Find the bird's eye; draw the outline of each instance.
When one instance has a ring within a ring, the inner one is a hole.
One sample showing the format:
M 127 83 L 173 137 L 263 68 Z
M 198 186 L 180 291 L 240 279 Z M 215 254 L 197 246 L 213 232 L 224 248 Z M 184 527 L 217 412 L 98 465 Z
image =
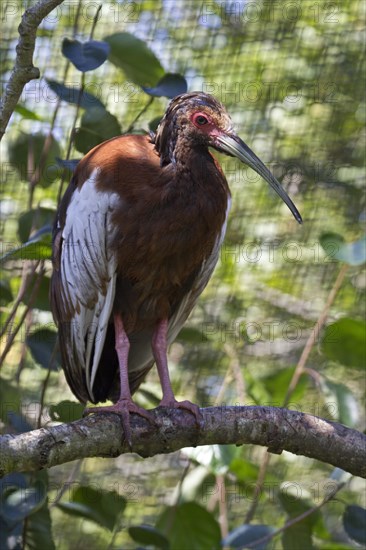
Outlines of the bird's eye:
M 201 115 L 197 115 L 199 116 L 195 117 L 195 122 L 199 125 L 204 125 L 208 123 L 208 119 L 205 116 Z

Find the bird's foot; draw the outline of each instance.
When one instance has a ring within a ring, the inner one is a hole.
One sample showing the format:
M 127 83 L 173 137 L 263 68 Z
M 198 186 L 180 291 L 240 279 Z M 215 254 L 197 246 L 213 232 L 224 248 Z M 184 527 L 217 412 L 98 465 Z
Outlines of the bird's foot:
M 125 438 L 131 450 L 132 448 L 132 434 L 130 422 L 130 413 L 135 413 L 149 421 L 151 424 L 155 424 L 154 420 L 149 413 L 149 412 L 135 404 L 131 399 L 121 399 L 114 404 L 115 405 L 96 407 L 88 407 L 84 410 L 83 415 L 84 416 L 94 413 L 100 414 L 109 413 L 117 414 L 121 419 L 122 425 L 124 430 Z
M 199 428 L 203 426 L 203 417 L 200 411 L 200 408 L 195 404 L 187 400 L 181 401 L 180 402 L 174 399 L 164 399 L 159 403 L 159 407 L 167 407 L 171 408 L 187 410 L 195 417 L 196 423 Z

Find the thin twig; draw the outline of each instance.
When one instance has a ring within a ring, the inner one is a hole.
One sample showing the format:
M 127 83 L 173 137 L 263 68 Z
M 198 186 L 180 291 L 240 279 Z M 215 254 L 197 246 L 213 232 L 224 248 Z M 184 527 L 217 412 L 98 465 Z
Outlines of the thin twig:
M 17 296 L 14 302 L 11 310 L 1 330 L 0 334 L 0 338 L 2 338 L 6 332 L 10 323 L 13 319 L 16 314 L 18 308 L 24 297 L 26 292 L 32 281 L 32 279 L 39 265 L 39 261 L 33 263 L 33 265 L 30 273 L 25 277 L 22 276 L 22 280 L 18 292 Z M 28 265 L 27 263 L 23 268 L 23 272 Z M 28 278 L 28 283 L 25 282 Z
M 316 342 L 325 323 L 330 309 L 342 284 L 349 267 L 347 264 L 343 264 L 339 272 L 335 282 L 329 294 L 325 305 L 314 327 L 309 336 L 299 360 L 289 385 L 283 404 L 285 408 L 288 404 L 291 396 L 304 370 L 307 361 L 313 347 Z
M 85 73 L 83 72 L 81 76 L 81 81 L 78 96 L 75 113 L 69 137 L 66 155 L 65 160 L 69 160 L 74 142 L 75 135 L 76 129 L 76 125 L 79 117 L 81 106 L 81 102 L 85 87 Z M 63 192 L 63 187 L 68 170 L 64 169 L 62 175 L 58 191 L 57 200 L 58 205 L 60 203 Z M 92 39 L 99 17 L 100 10 L 103 8 L 100 4 L 94 16 L 91 30 L 90 35 L 90 39 Z M 74 27 L 74 33 L 75 31 L 76 27 Z
M 3 351 L 0 358 L 0 366 L 2 365 L 5 359 L 13 344 L 15 338 L 24 322 L 25 318 L 32 307 L 34 301 L 37 295 L 44 273 L 44 263 L 42 260 L 41 265 L 41 269 L 37 276 L 35 283 L 33 288 L 26 308 L 21 316 L 20 320 L 17 326 L 14 330 L 10 335 L 6 343 Z
M 344 486 L 345 482 L 337 484 L 332 492 L 323 499 L 321 503 L 308 510 L 307 510 L 298 516 L 286 522 L 282 527 L 271 533 L 246 545 L 246 548 L 257 548 L 267 542 L 294 525 L 300 522 L 304 519 L 320 509 L 327 503 L 334 498 L 334 497 Z
M 127 129 L 125 133 L 127 134 L 131 132 L 133 130 L 136 123 L 139 119 L 147 110 L 153 102 L 155 98 L 152 95 L 148 101 L 141 111 L 137 114 L 135 118 L 131 123 Z
M 291 380 L 283 403 L 283 407 L 287 406 L 290 398 L 300 378 L 304 371 L 307 360 L 314 345 L 327 318 L 329 311 L 342 284 L 348 268 L 348 264 L 343 264 L 341 268 L 334 284 L 329 294 L 325 305 L 314 327 L 309 336 L 302 353 L 298 362 Z M 253 518 L 258 505 L 260 496 L 264 483 L 266 474 L 270 461 L 270 455 L 265 451 L 261 464 L 256 486 L 256 493 L 249 509 L 246 515 L 245 523 L 249 523 Z

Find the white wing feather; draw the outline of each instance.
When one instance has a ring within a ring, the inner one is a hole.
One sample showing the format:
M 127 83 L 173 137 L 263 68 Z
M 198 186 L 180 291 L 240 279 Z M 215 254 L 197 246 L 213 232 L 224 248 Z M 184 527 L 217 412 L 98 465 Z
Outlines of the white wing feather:
M 85 370 L 88 393 L 93 399 L 93 385 L 104 344 L 109 321 L 112 311 L 115 294 L 116 272 L 116 257 L 108 247 L 113 233 L 110 221 L 110 216 L 118 198 L 117 194 L 97 191 L 96 186 L 99 171 L 95 170 L 80 189 L 76 189 L 70 202 L 62 235 L 63 239 L 61 258 L 61 290 L 65 303 L 73 304 L 76 312 L 71 322 L 71 347 L 77 354 L 79 362 Z

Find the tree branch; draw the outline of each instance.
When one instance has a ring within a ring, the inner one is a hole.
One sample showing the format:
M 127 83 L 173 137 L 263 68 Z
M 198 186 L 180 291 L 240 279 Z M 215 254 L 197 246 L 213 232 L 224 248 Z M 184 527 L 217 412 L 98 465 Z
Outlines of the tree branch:
M 18 30 L 20 37 L 16 49 L 16 56 L 15 63 L 4 93 L 0 101 L 0 142 L 4 134 L 11 116 L 18 102 L 24 87 L 30 80 L 40 78 L 40 72 L 38 68 L 33 65 L 33 56 L 35 45 L 37 31 L 38 27 L 44 18 L 56 7 L 64 1 L 62 0 L 41 0 L 30 8 L 26 10 L 22 17 Z
M 269 452 L 279 454 L 285 450 L 330 464 L 358 476 L 366 478 L 366 435 L 341 425 L 307 414 L 281 408 L 250 406 L 246 407 L 217 407 L 201 409 L 204 420 L 199 429 L 192 415 L 186 411 L 162 408 L 150 411 L 154 424 L 134 414 L 130 415 L 133 434 L 132 451 L 143 457 L 172 452 L 185 447 L 212 444 L 254 444 L 268 447 Z M 130 451 L 124 437 L 120 418 L 114 414 L 95 414 L 78 421 L 40 429 L 18 435 L 5 435 L 0 438 L 0 477 L 15 471 L 35 471 L 85 457 L 115 457 Z

